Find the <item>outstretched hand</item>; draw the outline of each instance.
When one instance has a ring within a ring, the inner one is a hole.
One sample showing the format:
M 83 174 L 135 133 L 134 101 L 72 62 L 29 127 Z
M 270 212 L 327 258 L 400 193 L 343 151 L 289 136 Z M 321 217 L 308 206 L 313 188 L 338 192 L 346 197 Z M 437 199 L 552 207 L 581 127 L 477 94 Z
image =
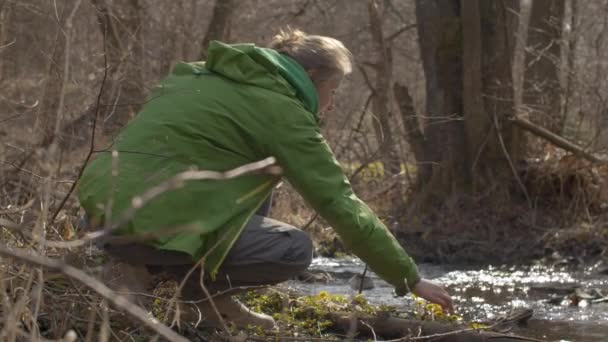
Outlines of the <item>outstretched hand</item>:
M 429 280 L 425 279 L 421 279 L 414 287 L 412 291 L 416 295 L 425 299 L 433 303 L 439 304 L 443 310 L 449 312 L 453 312 L 453 302 L 451 296 L 438 284 Z

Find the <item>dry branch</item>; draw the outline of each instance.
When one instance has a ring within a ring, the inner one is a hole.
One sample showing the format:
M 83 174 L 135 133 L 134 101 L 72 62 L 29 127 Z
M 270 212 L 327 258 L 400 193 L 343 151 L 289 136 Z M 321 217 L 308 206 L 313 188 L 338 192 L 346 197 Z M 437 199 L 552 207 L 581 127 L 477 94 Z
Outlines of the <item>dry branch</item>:
M 594 163 L 606 163 L 607 161 L 588 152 L 580 146 L 548 130 L 520 117 L 515 116 L 511 118 L 511 122 L 518 127 L 544 139 L 561 148 Z
M 104 54 L 104 72 L 99 91 L 97 95 L 93 120 L 91 131 L 91 136 L 89 150 L 85 159 L 78 172 L 77 180 L 81 177 L 84 171 L 84 170 L 92 156 L 95 144 L 95 135 L 100 108 L 101 99 L 105 89 L 109 74 L 109 70 L 107 54 L 108 54 L 107 43 L 107 29 L 104 29 L 102 33 L 103 37 L 102 41 Z M 52 215 L 48 223 L 52 224 L 59 213 L 75 189 L 77 184 L 77 181 L 73 183 L 68 192 L 64 197 L 61 202 Z
M 51 259 L 46 257 L 28 252 L 24 250 L 11 249 L 4 244 L 0 244 L 0 255 L 5 257 L 12 258 L 25 263 L 35 266 L 41 266 L 54 271 L 58 271 L 80 282 L 88 287 L 116 306 L 124 310 L 129 314 L 162 336 L 172 341 L 187 342 L 188 340 L 155 319 L 149 318 L 147 312 L 129 301 L 126 297 L 118 294 L 93 277 L 74 267 L 68 265 L 60 261 Z
M 186 181 L 199 180 L 225 180 L 234 178 L 249 174 L 260 173 L 275 175 L 281 174 L 281 170 L 279 166 L 275 165 L 276 159 L 273 157 L 269 157 L 260 161 L 249 163 L 225 172 L 202 170 L 182 172 L 149 189 L 142 194 L 134 197 L 131 201 L 131 206 L 123 213 L 119 219 L 103 231 L 97 231 L 86 234 L 82 239 L 67 242 L 55 241 L 47 241 L 47 246 L 58 248 L 70 248 L 82 246 L 87 242 L 107 235 L 130 221 L 138 211 L 149 202 L 162 194 L 172 190 L 178 189 L 184 186 Z M 157 235 L 153 234 L 149 237 L 157 237 Z
M 540 341 L 535 339 L 524 337 L 484 331 L 479 331 L 474 329 L 448 325 L 432 321 L 422 321 L 405 319 L 386 316 L 378 316 L 367 315 L 358 317 L 358 322 L 357 329 L 359 333 L 368 335 L 373 333 L 388 338 L 397 338 L 392 342 L 404 341 L 469 342 L 492 340 L 494 342 L 533 341 Z M 344 331 L 348 331 L 351 325 L 352 315 L 347 313 L 332 313 L 330 318 L 338 328 Z

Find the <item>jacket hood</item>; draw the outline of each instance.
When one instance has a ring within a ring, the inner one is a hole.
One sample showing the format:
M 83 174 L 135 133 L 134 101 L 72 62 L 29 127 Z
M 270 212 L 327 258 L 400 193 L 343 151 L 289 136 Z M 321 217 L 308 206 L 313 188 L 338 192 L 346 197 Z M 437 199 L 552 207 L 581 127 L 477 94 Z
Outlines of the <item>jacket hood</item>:
M 318 96 L 315 86 L 302 66 L 293 59 L 272 49 L 258 47 L 253 44 L 227 44 L 216 41 L 211 41 L 208 51 L 208 58 L 205 64 L 206 69 L 237 82 L 265 88 L 278 93 L 297 98 L 302 102 L 303 106 L 317 118 L 318 104 Z

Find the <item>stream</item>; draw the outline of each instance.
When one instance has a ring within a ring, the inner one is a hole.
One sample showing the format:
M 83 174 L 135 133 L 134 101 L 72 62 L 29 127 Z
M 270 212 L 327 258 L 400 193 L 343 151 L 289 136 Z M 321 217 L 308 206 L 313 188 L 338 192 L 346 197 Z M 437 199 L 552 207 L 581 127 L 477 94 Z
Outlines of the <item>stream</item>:
M 420 264 L 419 269 L 422 277 L 435 280 L 447 287 L 454 299 L 458 314 L 466 321 L 484 322 L 491 321 L 513 309 L 529 308 L 534 310 L 534 314 L 525 327 L 519 327 L 512 331 L 521 335 L 548 341 L 608 341 L 608 279 L 608 275 L 601 274 L 590 268 L 575 272 L 544 266 L 504 266 L 466 267 Z M 312 295 L 325 291 L 334 294 L 354 294 L 348 281 L 352 276 L 363 272 L 365 266 L 356 258 L 333 259 L 329 258 L 315 258 L 309 270 L 314 273 L 323 273 L 329 276 L 327 281 L 309 283 L 292 280 L 285 285 L 305 294 Z M 392 286 L 381 280 L 372 272 L 368 271 L 367 275 L 374 282 L 374 288 L 362 291 L 364 295 L 372 304 L 384 304 L 394 306 L 400 311 L 414 311 L 415 304 L 413 297 L 398 298 L 393 296 Z M 574 296 L 575 290 L 580 295 Z

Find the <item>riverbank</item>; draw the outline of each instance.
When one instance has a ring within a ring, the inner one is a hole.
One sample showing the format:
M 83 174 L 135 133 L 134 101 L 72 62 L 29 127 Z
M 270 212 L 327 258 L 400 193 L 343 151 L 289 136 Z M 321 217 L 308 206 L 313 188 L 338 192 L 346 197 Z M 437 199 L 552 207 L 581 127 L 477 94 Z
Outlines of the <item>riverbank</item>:
M 598 265 L 574 269 L 561 265 L 550 266 L 541 264 L 531 265 L 498 265 L 488 266 L 420 264 L 420 271 L 422 275 L 444 284 L 453 296 L 457 310 L 456 314 L 465 322 L 489 323 L 516 310 L 529 309 L 534 312 L 527 325 L 513 325 L 514 331 L 522 335 L 549 341 L 570 341 L 595 342 L 604 341 L 608 333 L 608 274 Z M 364 266 L 357 258 L 316 258 L 311 267 L 311 272 L 327 274 L 322 280 L 309 283 L 291 281 L 284 285 L 303 294 L 310 295 L 324 291 L 335 294 L 348 294 L 356 293 L 348 283 L 353 275 L 362 273 Z M 375 288 L 362 291 L 370 304 L 392 306 L 398 311 L 416 313 L 418 309 L 417 300 L 410 296 L 401 298 L 393 296 L 392 287 L 368 271 L 367 274 L 373 282 Z

